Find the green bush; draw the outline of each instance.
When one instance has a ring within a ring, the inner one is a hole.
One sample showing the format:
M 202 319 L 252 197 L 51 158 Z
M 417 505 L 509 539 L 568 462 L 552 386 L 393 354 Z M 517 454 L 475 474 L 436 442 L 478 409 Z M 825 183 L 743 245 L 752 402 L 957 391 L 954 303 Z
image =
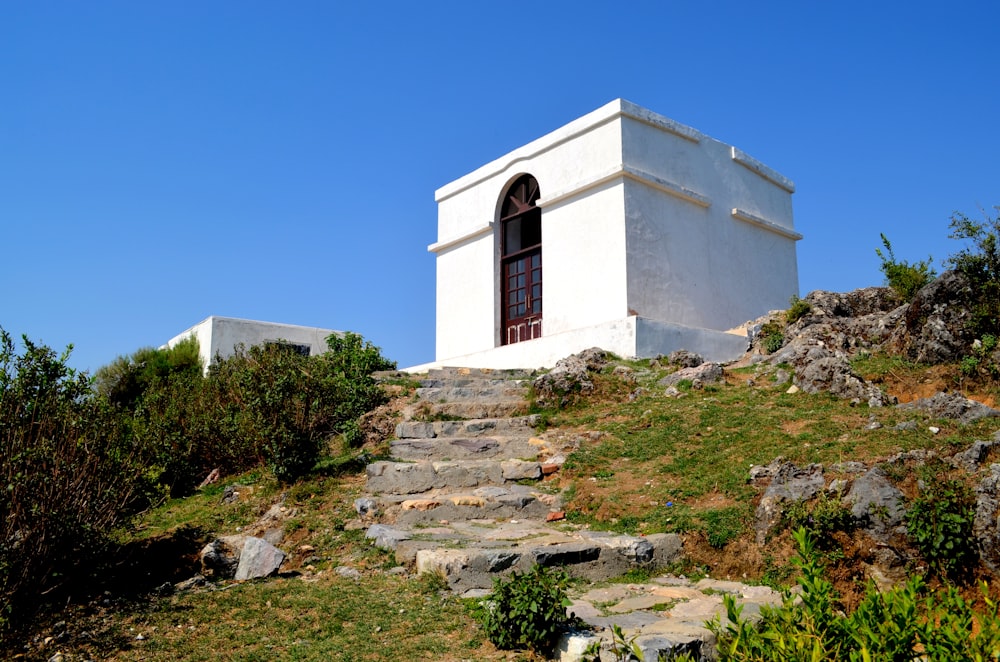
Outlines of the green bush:
M 1000 654 L 1000 622 L 996 603 L 989 598 L 985 585 L 983 591 L 985 608 L 974 614 L 971 606 L 952 586 L 931 595 L 919 575 L 902 585 L 883 592 L 870 582 L 862 600 L 851 614 L 845 616 L 831 583 L 823 578 L 813 537 L 803 528 L 793 534 L 799 547 L 800 593 L 798 598 L 786 590 L 781 607 L 762 607 L 759 623 L 744 618 L 732 595 L 723 597 L 728 620 L 724 626 L 718 616 L 708 625 L 718 638 L 719 661 L 754 662 L 769 660 L 841 660 L 863 662 L 882 660 L 924 660 L 928 662 L 952 662 L 956 660 L 995 660 Z
M 268 464 L 281 482 L 292 482 L 312 469 L 332 436 L 344 432 L 352 440 L 357 440 L 355 419 L 385 401 L 385 396 L 370 373 L 396 367 L 381 355 L 380 350 L 353 333 L 329 336 L 327 352 L 317 356 L 305 356 L 281 342 L 237 349 L 231 357 L 217 360 L 203 378 L 195 340 L 186 341 L 168 350 L 143 349 L 98 371 L 97 391 L 106 394 L 123 415 L 129 435 L 144 452 L 151 478 L 174 497 L 187 494 L 215 468 L 225 475 Z
M 975 499 L 969 487 L 957 480 L 941 480 L 928 473 L 919 494 L 907 511 L 906 520 L 908 535 L 934 571 L 941 576 L 952 579 L 960 578 L 975 562 L 977 557 L 973 533 L 973 525 L 975 513 Z
M 793 295 L 790 300 L 790 306 L 785 315 L 787 324 L 791 324 L 797 321 L 811 311 L 811 306 L 808 302 L 801 299 L 796 295 Z
M 839 499 L 829 498 L 824 493 L 818 498 L 812 501 L 794 501 L 787 505 L 782 514 L 783 521 L 793 530 L 805 528 L 819 546 L 825 547 L 834 543 L 831 534 L 837 531 L 851 531 L 854 522 L 850 509 L 842 504 Z
M 552 650 L 561 631 L 568 621 L 565 609 L 570 603 L 563 588 L 566 581 L 566 575 L 560 571 L 550 571 L 536 564 L 528 573 L 521 574 L 514 572 L 508 580 L 494 579 L 492 593 L 483 603 L 478 617 L 489 640 L 497 647 L 504 650 L 526 648 L 544 654 Z
M 969 242 L 966 246 L 948 258 L 946 264 L 965 275 L 972 285 L 975 298 L 971 328 L 973 335 L 979 337 L 987 334 L 1000 335 L 1000 206 L 995 206 L 992 216 L 984 210 L 982 221 L 975 221 L 958 212 L 952 215 L 950 224 L 951 230 L 950 238 Z
M 911 301 L 918 291 L 933 280 L 936 274 L 931 266 L 933 259 L 929 256 L 927 260 L 911 263 L 896 260 L 889 240 L 884 234 L 880 234 L 885 251 L 876 248 L 876 253 L 882 262 L 880 268 L 885 277 L 886 284 L 894 290 L 901 300 L 907 302 Z
M 762 325 L 759 333 L 760 341 L 760 345 L 766 354 L 771 354 L 779 350 L 784 344 L 785 340 L 782 325 L 776 321 L 771 321 Z
M 99 555 L 110 534 L 126 523 L 142 490 L 143 468 L 128 440 L 116 411 L 93 393 L 89 377 L 66 366 L 69 350 L 58 356 L 52 349 L 23 338 L 23 353 L 17 354 L 11 335 L 0 328 L 0 532 L 0 624 L 26 622 L 45 595 L 49 600 L 60 594 L 74 567 L 92 562 Z

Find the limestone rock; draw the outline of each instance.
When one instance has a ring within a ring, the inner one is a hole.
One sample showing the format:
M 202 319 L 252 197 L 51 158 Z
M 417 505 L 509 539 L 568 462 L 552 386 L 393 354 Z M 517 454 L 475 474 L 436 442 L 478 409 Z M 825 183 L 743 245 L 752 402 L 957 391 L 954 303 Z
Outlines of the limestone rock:
M 890 339 L 891 346 L 917 362 L 935 364 L 959 360 L 966 354 L 973 340 L 968 324 L 972 314 L 973 293 L 968 279 L 957 271 L 947 271 L 920 290 L 906 308 Z
M 205 545 L 200 552 L 200 557 L 202 568 L 202 574 L 207 577 L 222 578 L 232 578 L 236 572 L 246 537 L 242 535 L 234 535 L 220 537 Z
M 979 548 L 981 561 L 993 572 L 1000 572 L 1000 464 L 993 464 L 990 468 L 990 474 L 980 482 L 975 491 L 976 495 L 976 508 L 973 527 L 973 532 Z
M 246 537 L 235 575 L 235 579 L 242 580 L 266 577 L 276 573 L 285 557 L 285 553 L 265 540 L 253 537 Z
M 668 357 L 669 362 L 674 365 L 678 365 L 682 368 L 694 368 L 704 363 L 704 358 L 700 355 L 683 349 L 672 352 Z
M 955 419 L 963 424 L 967 424 L 983 418 L 1000 416 L 1000 410 L 996 410 L 976 401 L 966 398 L 960 394 L 939 392 L 928 398 L 923 398 L 897 406 L 901 409 L 926 411 L 933 417 Z
M 595 386 L 590 378 L 590 373 L 599 371 L 608 363 L 607 354 L 604 350 L 597 348 L 591 348 L 579 353 L 560 360 L 549 372 L 540 376 L 534 380 L 533 385 L 539 400 L 545 402 L 558 402 L 562 404 L 570 393 L 590 393 Z
M 903 496 L 899 489 L 891 484 L 881 469 L 876 467 L 855 479 L 843 502 L 850 507 L 852 515 L 859 527 L 867 531 L 872 538 L 880 542 L 887 542 L 894 530 L 902 524 L 905 513 Z
M 698 382 L 705 384 L 715 383 L 721 380 L 723 376 L 723 369 L 720 363 L 703 363 L 696 367 L 690 368 L 683 368 L 665 377 L 659 381 L 659 386 L 676 386 L 681 380 L 688 380 L 693 383 Z
M 757 507 L 754 527 L 758 544 L 765 544 L 768 532 L 780 521 L 784 502 L 809 500 L 825 488 L 822 465 L 813 464 L 801 468 L 785 461 L 777 468 Z

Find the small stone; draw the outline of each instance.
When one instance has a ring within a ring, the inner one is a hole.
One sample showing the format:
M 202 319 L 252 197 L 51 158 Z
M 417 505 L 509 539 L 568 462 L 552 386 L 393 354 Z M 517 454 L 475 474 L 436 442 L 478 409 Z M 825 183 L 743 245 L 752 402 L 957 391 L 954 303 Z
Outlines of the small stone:
M 357 580 L 361 578 L 361 573 L 357 569 L 345 566 L 338 566 L 335 570 L 336 574 L 342 577 L 353 579 Z
M 547 476 L 558 472 L 560 468 L 559 464 L 550 463 L 546 463 L 541 465 L 542 474 Z
M 786 391 L 787 394 L 795 394 L 799 392 L 800 391 L 799 387 L 793 384 Z
M 936 435 L 942 430 L 938 427 L 934 426 L 930 426 L 928 429 L 931 434 Z
M 564 511 L 557 511 L 553 512 L 549 512 L 546 516 L 546 522 L 551 522 L 564 520 L 566 516 Z

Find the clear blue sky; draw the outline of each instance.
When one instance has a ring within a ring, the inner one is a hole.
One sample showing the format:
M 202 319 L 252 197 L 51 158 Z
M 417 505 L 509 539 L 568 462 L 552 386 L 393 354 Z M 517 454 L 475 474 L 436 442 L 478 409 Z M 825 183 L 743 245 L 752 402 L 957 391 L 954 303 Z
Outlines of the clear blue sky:
M 815 289 L 846 290 L 882 282 L 874 250 L 885 231 L 901 259 L 940 258 L 955 250 L 946 225 L 953 209 L 973 214 L 1000 202 L 1000 3 L 721 1 L 360 2 L 16 1 L 0 2 L 0 327 L 58 348 L 74 343 L 72 365 L 92 370 L 141 346 L 157 345 L 211 314 L 357 331 L 405 366 L 434 359 L 434 262 L 426 247 L 437 239 L 434 189 L 620 96 L 734 145 L 794 180 L 801 294 Z

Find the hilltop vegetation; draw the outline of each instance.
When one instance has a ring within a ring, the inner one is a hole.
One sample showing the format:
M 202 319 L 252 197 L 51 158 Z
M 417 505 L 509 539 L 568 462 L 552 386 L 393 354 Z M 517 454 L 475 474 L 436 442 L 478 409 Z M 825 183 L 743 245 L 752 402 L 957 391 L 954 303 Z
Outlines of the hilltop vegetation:
M 376 383 L 371 373 L 396 367 L 359 336 L 330 337 L 329 353 L 305 358 L 279 345 L 245 348 L 204 375 L 190 342 L 168 350 L 143 349 L 104 367 L 93 380 L 68 368 L 65 356 L 23 339 L 21 352 L 4 332 L 0 352 L 0 472 L 7 490 L 0 491 L 0 586 L 3 651 L 26 660 L 148 659 L 415 659 L 460 660 L 523 659 L 526 654 L 497 651 L 462 601 L 446 592 L 435 575 L 414 576 L 366 541 L 352 502 L 361 494 L 365 462 L 386 455 L 395 412 L 412 403 L 412 382 Z M 862 625 L 870 610 L 886 607 L 871 598 L 865 582 L 882 576 L 880 551 L 889 548 L 902 560 L 895 572 L 922 577 L 896 606 L 931 599 L 924 617 L 910 616 L 921 628 L 943 605 L 989 615 L 1000 587 L 971 531 L 976 490 L 988 480 L 990 462 L 1000 462 L 1000 446 L 989 446 L 969 471 L 950 462 L 957 454 L 998 434 L 1000 418 L 982 418 L 969 423 L 892 405 L 949 391 L 995 408 L 1000 400 L 1000 267 L 997 216 L 977 222 L 956 215 L 952 234 L 968 243 L 946 263 L 953 269 L 935 280 L 929 263 L 898 262 L 887 239 L 881 256 L 888 289 L 791 301 L 790 310 L 761 320 L 751 356 L 724 369 L 715 383 L 686 378 L 662 383 L 680 369 L 666 360 L 614 361 L 592 376 L 593 389 L 535 403 L 542 436 L 573 441 L 575 448 L 549 485 L 563 492 L 566 518 L 573 525 L 636 534 L 672 532 L 684 535 L 685 558 L 670 572 L 784 586 L 801 577 L 825 593 L 812 616 L 824 622 L 822 659 L 859 650 L 828 619 L 842 610 Z M 897 536 L 875 546 L 837 496 L 826 492 L 785 504 L 760 543 L 759 504 L 777 460 L 795 467 L 822 465 L 836 482 L 856 475 L 836 468 L 852 462 L 879 470 L 902 493 L 909 514 Z M 178 592 L 173 586 L 199 572 L 198 551 L 211 539 L 250 527 L 275 506 L 283 508 L 286 558 L 280 577 L 265 581 L 210 584 Z M 818 346 L 842 363 L 863 397 L 839 397 L 804 380 L 806 356 Z M 771 620 L 771 635 L 796 646 L 820 639 L 797 611 Z M 900 333 L 851 338 L 846 307 L 896 323 Z M 967 297 L 953 317 L 932 298 L 947 293 L 943 281 Z M 807 572 L 795 559 L 794 530 L 812 535 Z M 922 345 L 911 340 L 947 317 L 952 328 Z M 730 632 L 751 653 L 762 645 L 754 629 Z M 220 482 L 200 484 L 217 469 Z M 991 581 L 983 595 L 977 581 Z

